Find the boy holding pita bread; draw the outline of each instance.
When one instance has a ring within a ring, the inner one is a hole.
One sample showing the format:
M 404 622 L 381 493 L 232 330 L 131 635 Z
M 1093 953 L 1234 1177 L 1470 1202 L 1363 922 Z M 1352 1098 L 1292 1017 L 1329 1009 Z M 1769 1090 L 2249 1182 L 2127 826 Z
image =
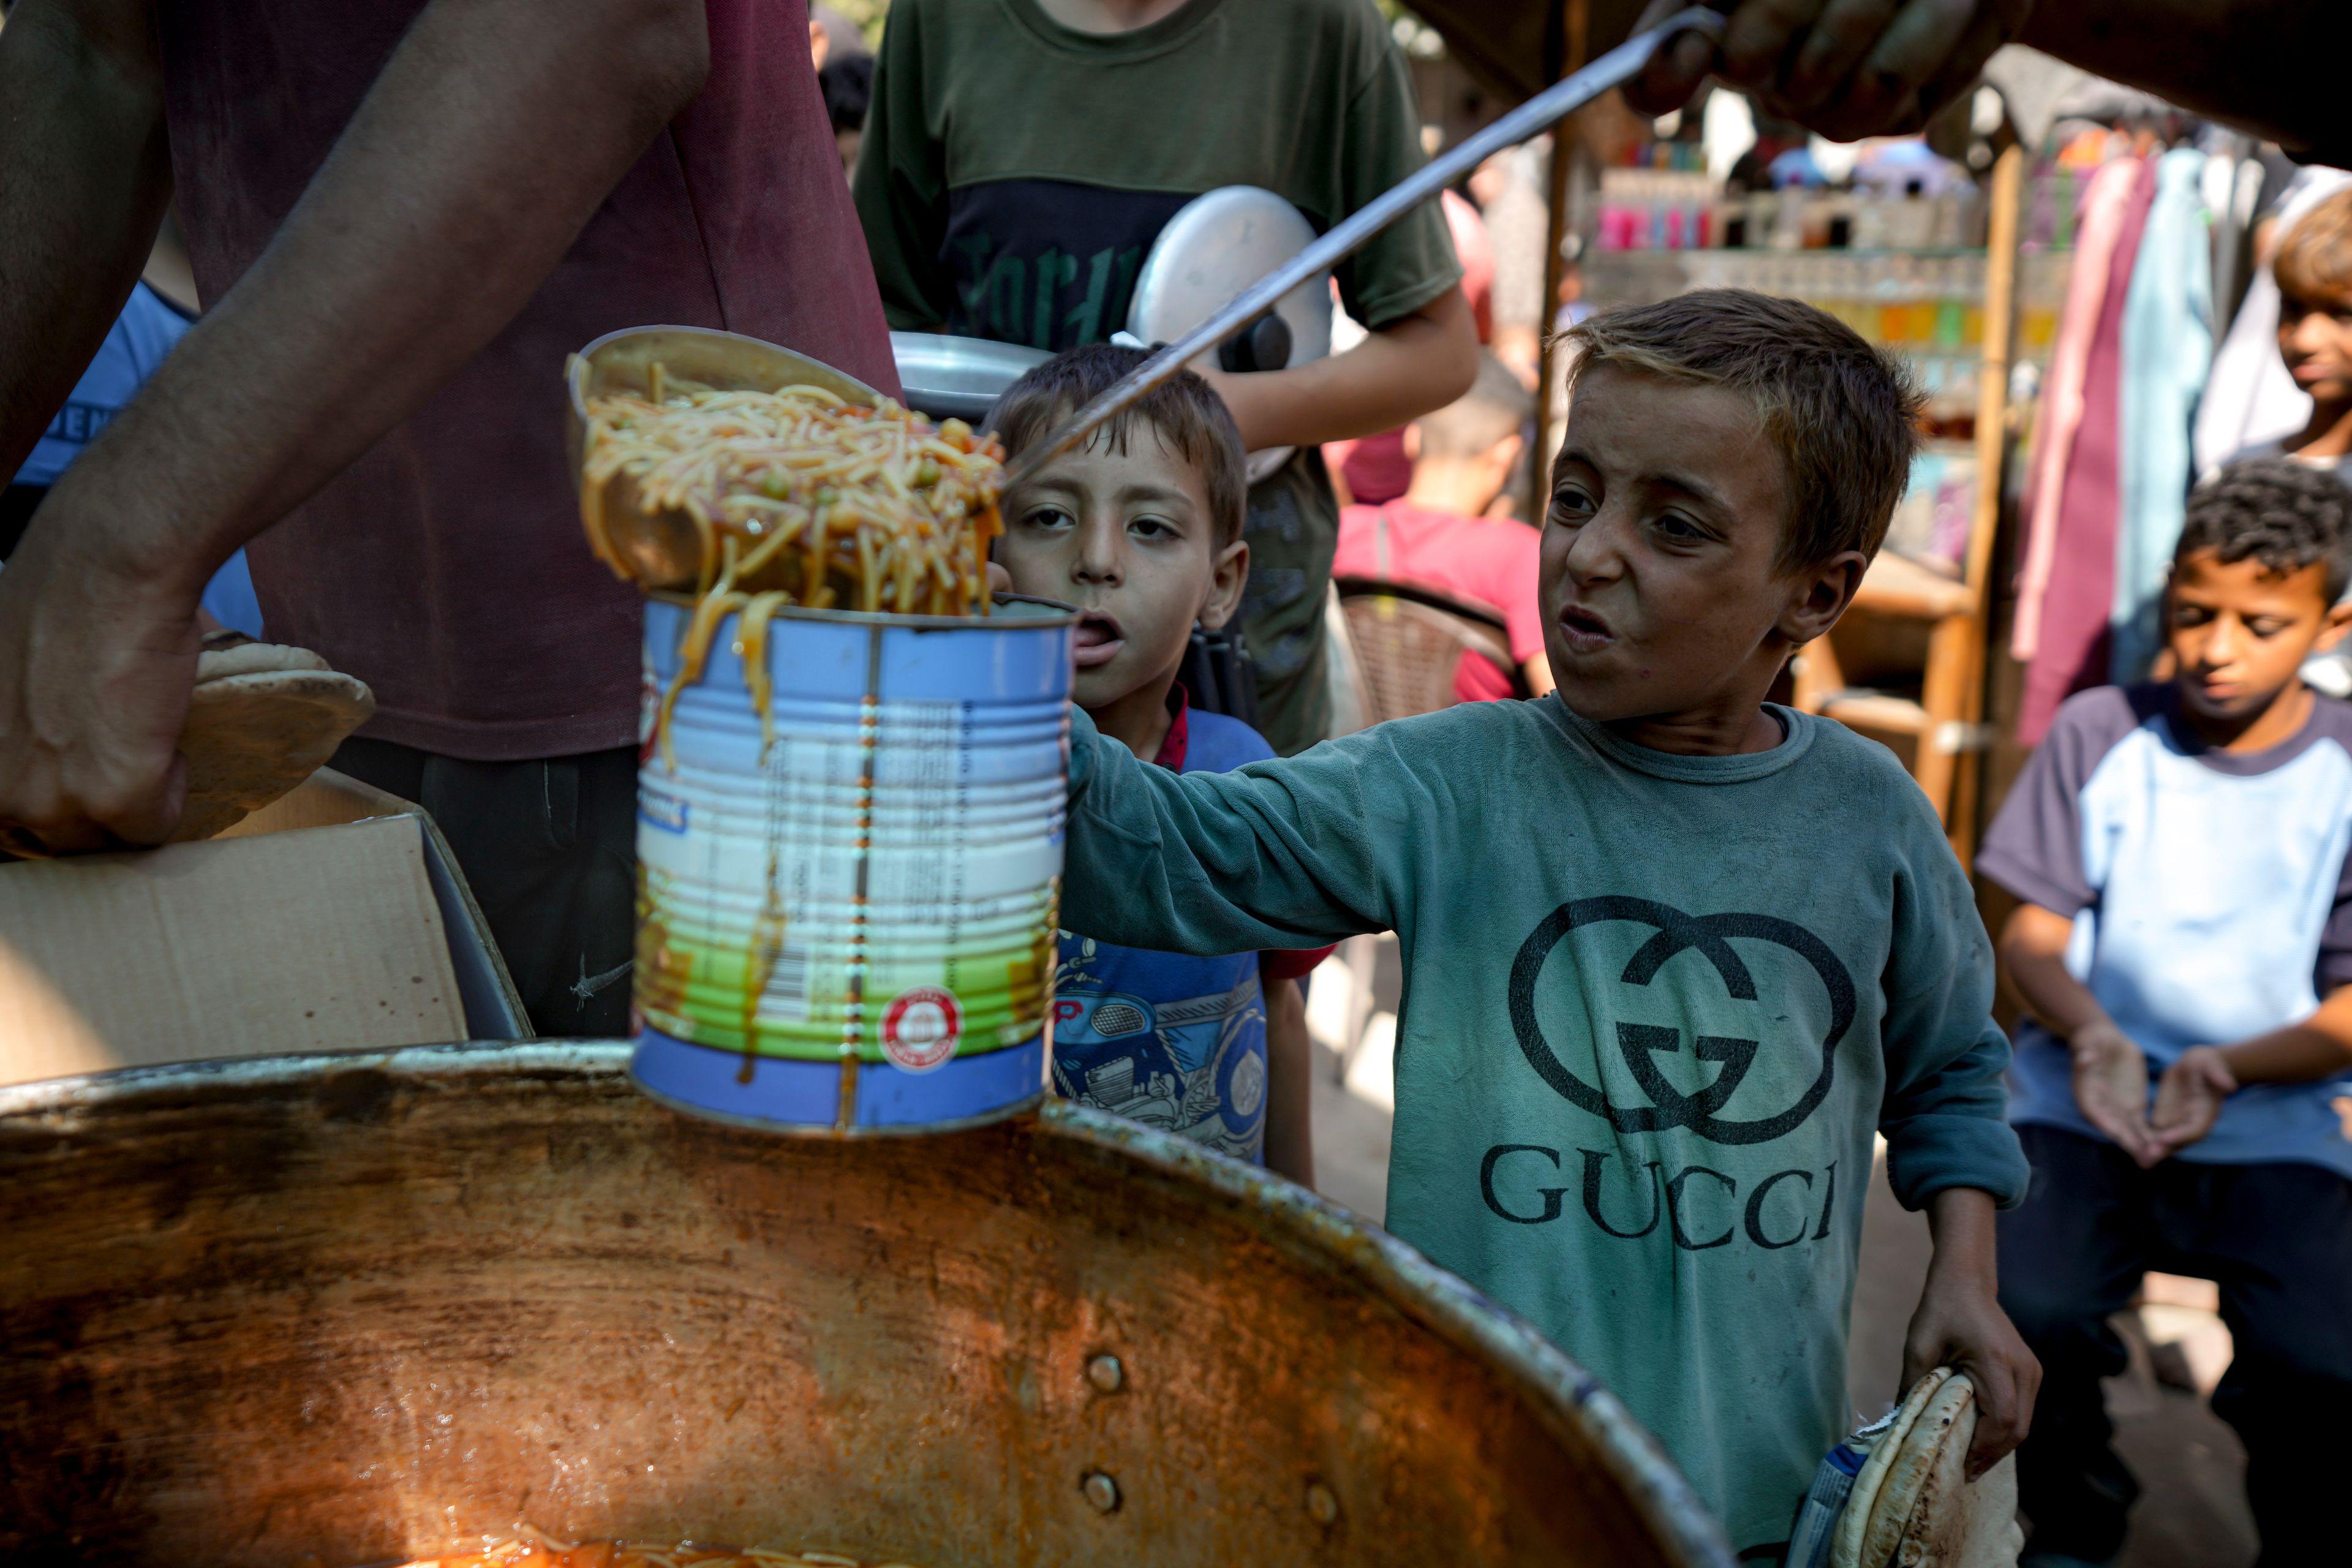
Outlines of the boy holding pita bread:
M 1178 775 L 1148 766 L 1075 713 L 1064 921 L 1111 942 L 1192 953 L 1307 947 L 1392 928 L 1403 955 L 1388 1227 L 1537 1326 L 1597 1374 L 1660 1439 L 1745 1557 L 1780 1561 L 1819 1458 L 1850 1427 L 1845 1346 L 1874 1132 L 1884 1132 L 1897 1197 L 1928 1212 L 1937 1254 L 1906 1342 L 1906 1385 L 1941 1364 L 1966 1370 L 1980 1406 L 1966 1468 L 1980 1474 L 2024 1432 L 2039 1372 L 1995 1300 L 1993 1211 L 2021 1197 L 2027 1171 L 2003 1112 L 2008 1043 L 1990 1017 L 1992 952 L 1935 813 L 1889 752 L 1830 721 L 1763 700 L 1792 651 L 1831 628 L 1851 600 L 1906 484 L 1918 396 L 1897 364 L 1819 310 L 1745 291 L 1706 290 L 1580 323 L 1576 390 L 1541 542 L 1540 602 L 1555 692 L 1534 701 L 1463 704 L 1226 773 Z

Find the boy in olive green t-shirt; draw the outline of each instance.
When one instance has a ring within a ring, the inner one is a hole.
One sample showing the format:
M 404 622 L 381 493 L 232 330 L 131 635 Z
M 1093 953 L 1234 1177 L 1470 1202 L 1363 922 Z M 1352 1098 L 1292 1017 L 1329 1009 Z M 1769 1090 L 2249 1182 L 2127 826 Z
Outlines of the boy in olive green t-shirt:
M 1107 340 L 1126 324 L 1136 276 L 1165 223 L 1192 199 L 1221 186 L 1254 184 L 1285 197 L 1321 230 L 1340 221 L 1421 165 L 1420 119 L 1402 58 L 1371 0 L 896 0 L 885 36 L 853 189 L 891 327 L 942 331 L 1057 351 Z M 1286 370 L 1244 375 L 1202 371 L 1225 399 L 1248 449 L 1297 447 L 1291 460 L 1251 489 L 1245 531 L 1254 561 L 1243 622 L 1259 675 L 1260 730 L 1286 755 L 1321 740 L 1328 726 L 1323 613 L 1339 514 L 1317 445 L 1401 426 L 1466 392 L 1475 370 L 1475 337 L 1447 226 L 1433 202 L 1380 235 L 1336 271 L 1343 302 L 1371 335 L 1349 352 Z
M 1076 712 L 1063 921 L 1114 942 L 1192 953 L 1301 947 L 1393 928 L 1403 952 L 1388 1228 L 1527 1319 L 1597 1374 L 1659 1438 L 1747 1557 L 1778 1561 L 1817 1462 L 1853 1421 L 1845 1382 L 1848 1322 L 1875 1131 L 1898 1199 L 1929 1213 L 1936 1256 L 1906 1343 L 1905 1384 L 1942 1363 L 1969 1372 L 1981 1401 L 1971 1465 L 1990 1465 L 2023 1436 L 2040 1371 L 1996 1302 L 1992 1211 L 2022 1196 L 2027 1169 L 2003 1112 L 2007 1042 L 1990 1016 L 1994 966 L 1969 888 L 1927 801 L 1888 751 L 1826 720 L 1761 700 L 1792 650 L 1828 631 L 1850 602 L 1906 482 L 1917 396 L 1893 364 L 1822 311 L 1786 300 L 1715 289 L 1589 321 L 1543 539 L 1540 599 L 1557 691 L 1542 700 L 1472 704 L 1375 727 L 1288 760 L 1181 777 L 1139 764 Z

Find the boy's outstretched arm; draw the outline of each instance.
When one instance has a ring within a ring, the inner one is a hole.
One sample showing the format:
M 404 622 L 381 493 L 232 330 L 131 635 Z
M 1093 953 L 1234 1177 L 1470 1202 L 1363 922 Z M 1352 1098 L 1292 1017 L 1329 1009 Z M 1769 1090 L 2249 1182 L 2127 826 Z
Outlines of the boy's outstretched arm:
M 1404 830 L 1408 821 L 1433 821 L 1432 808 L 1411 798 L 1423 788 L 1402 756 L 1393 724 L 1318 746 L 1301 757 L 1253 763 L 1234 772 L 1178 774 L 1139 762 L 1122 744 L 1101 738 L 1085 712 L 1073 707 L 1068 826 L 1061 920 L 1065 926 L 1122 945 L 1205 955 L 1317 947 L 1395 926 L 1402 864 L 1426 836 Z M 1407 721 L 1405 745 L 1425 721 Z
M 2145 1058 L 2138 1047 L 2114 1024 L 2092 993 L 2065 968 L 2064 956 L 2074 926 L 2069 917 L 2030 902 L 2019 906 L 2004 927 L 1999 953 L 2005 971 L 2036 1016 L 2068 1047 L 2072 1064 L 2074 1094 L 2084 1117 L 2144 1167 L 2154 1166 L 2171 1151 L 2147 1122 L 2148 1078 Z
M 2151 1121 L 2151 1134 L 2167 1155 L 2210 1134 L 2224 1100 L 2241 1087 L 2255 1083 L 2293 1083 L 2316 1081 L 2352 1069 L 2352 984 L 2336 988 L 2312 1016 L 2295 1024 L 2226 1046 L 2200 1046 L 2184 1052 L 2161 1077 Z
M 1921 1300 L 1906 1331 L 1902 1385 L 1906 1390 L 1933 1368 L 1948 1364 L 1968 1373 L 1976 1389 L 1979 1415 L 1968 1462 L 1971 1480 L 2020 1444 L 2026 1435 L 2042 1371 L 1998 1302 L 1993 1194 L 1975 1188 L 1949 1187 L 1934 1194 L 1927 1205 L 1935 1251 Z

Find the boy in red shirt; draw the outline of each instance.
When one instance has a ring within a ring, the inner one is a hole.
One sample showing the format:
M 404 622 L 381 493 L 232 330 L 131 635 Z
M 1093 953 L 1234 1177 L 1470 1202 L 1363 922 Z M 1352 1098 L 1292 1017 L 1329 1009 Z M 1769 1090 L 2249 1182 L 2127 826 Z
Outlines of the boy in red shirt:
M 1344 508 L 1332 574 L 1423 584 L 1490 609 L 1504 620 L 1510 651 L 1530 695 L 1540 696 L 1553 688 L 1537 594 L 1540 534 L 1513 519 L 1484 516 L 1507 483 L 1520 457 L 1533 401 L 1522 384 L 1490 353 L 1482 353 L 1476 378 L 1468 395 L 1405 427 L 1404 439 L 1413 475 L 1405 494 L 1382 505 Z M 1516 695 L 1511 675 L 1480 654 L 1465 653 L 1455 668 L 1455 696 L 1461 701 L 1500 700 Z

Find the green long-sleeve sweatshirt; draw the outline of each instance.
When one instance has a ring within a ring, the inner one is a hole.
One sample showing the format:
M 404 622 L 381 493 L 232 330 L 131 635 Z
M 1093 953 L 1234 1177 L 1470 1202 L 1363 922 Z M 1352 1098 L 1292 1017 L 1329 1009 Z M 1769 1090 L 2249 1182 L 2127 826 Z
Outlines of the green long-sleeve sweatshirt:
M 1108 942 L 1201 953 L 1309 946 L 1393 928 L 1403 956 L 1388 1228 L 1537 1325 L 1613 1389 L 1659 1437 L 1742 1549 L 1782 1542 L 1820 1455 L 1849 1426 L 1844 1352 L 1874 1129 L 1886 1134 L 1892 1184 L 1909 1207 L 1947 1186 L 1981 1187 L 2007 1205 L 2022 1195 L 2027 1168 L 2003 1114 L 2007 1042 L 1990 1016 L 1993 960 L 1968 885 L 1926 800 L 1887 752 L 1828 721 L 1776 708 L 1787 739 L 1762 754 L 1686 758 L 1633 746 L 1577 717 L 1556 698 L 1459 706 L 1225 773 L 1180 775 L 1139 763 L 1075 710 L 1064 923 Z

